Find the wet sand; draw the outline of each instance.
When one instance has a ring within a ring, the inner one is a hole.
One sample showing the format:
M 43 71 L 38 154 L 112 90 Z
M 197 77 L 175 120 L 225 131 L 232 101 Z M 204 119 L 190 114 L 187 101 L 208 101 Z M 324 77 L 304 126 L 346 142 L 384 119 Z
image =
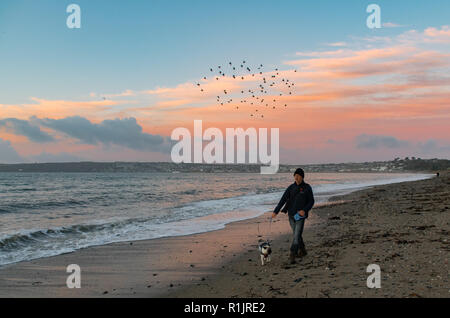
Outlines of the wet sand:
M 14 264 L 0 268 L 0 297 L 450 297 L 450 291 L 448 258 L 450 222 L 450 173 L 441 173 L 441 177 L 420 181 L 378 186 L 333 199 L 334 203 L 321 207 L 315 207 L 306 223 L 304 238 L 309 254 L 292 266 L 287 262 L 291 237 L 287 216 L 281 213 L 269 227 L 269 212 L 257 218 L 231 223 L 221 230 L 192 235 L 141 241 L 117 243 L 83 249 L 72 253 Z M 265 240 L 269 235 L 272 242 L 272 262 L 261 267 L 257 246 L 259 240 Z M 69 289 L 66 285 L 68 264 L 78 264 L 81 268 L 81 289 Z M 381 269 L 381 289 L 369 289 L 366 285 L 368 264 L 378 264 Z

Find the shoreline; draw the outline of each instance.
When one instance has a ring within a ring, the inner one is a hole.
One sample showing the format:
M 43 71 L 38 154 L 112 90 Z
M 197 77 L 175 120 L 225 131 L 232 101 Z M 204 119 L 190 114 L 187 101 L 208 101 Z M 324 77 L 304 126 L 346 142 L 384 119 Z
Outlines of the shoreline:
M 332 295 L 332 291 L 320 287 L 323 283 L 323 277 L 316 282 L 316 288 L 307 287 L 304 294 L 305 282 L 314 283 L 317 272 L 330 274 L 337 269 L 337 259 L 340 253 L 331 242 L 316 246 L 315 242 L 324 240 L 322 230 L 332 235 L 348 230 L 339 223 L 349 209 L 355 210 L 360 200 L 367 197 L 379 202 L 379 195 L 389 191 L 379 189 L 388 188 L 398 190 L 415 188 L 413 184 L 420 182 L 433 186 L 437 181 L 448 187 L 448 174 L 438 178 L 375 186 L 331 199 L 348 201 L 337 205 L 332 203 L 314 209 L 306 224 L 304 237 L 308 248 L 312 248 L 307 257 L 293 266 L 286 265 L 290 227 L 284 215 L 279 215 L 272 225 L 273 261 L 264 267 L 260 265 L 257 249 L 258 241 L 267 229 L 269 211 L 258 217 L 230 223 L 223 229 L 188 235 L 118 243 L 89 247 L 65 254 L 0 266 L 0 297 L 7 297 L 280 297 L 316 297 L 337 296 L 364 297 L 372 292 L 372 296 L 406 297 L 410 294 L 390 292 L 384 295 L 382 290 L 368 290 L 364 283 L 362 294 L 352 292 Z M 79 264 L 82 272 L 82 289 L 70 289 L 66 287 L 66 267 L 70 264 Z M 295 268 L 302 267 L 305 262 L 308 274 L 302 273 L 300 282 L 293 285 L 289 275 L 296 275 Z M 371 230 L 366 234 L 368 242 L 363 239 L 358 245 L 370 247 L 375 242 Z M 447 290 L 441 286 L 434 295 L 449 297 L 448 278 L 444 277 Z M 359 276 L 364 282 L 367 277 L 365 271 L 360 270 Z M 448 262 L 446 258 L 441 267 L 448 270 Z M 364 233 L 374 225 L 364 224 Z M 240 287 L 244 283 L 246 288 L 234 291 L 232 287 Z M 359 291 L 361 287 L 345 288 L 345 290 Z M 429 295 L 426 291 L 416 291 L 417 295 Z M 448 231 L 448 221 L 443 223 L 444 231 Z M 277 286 L 273 277 L 284 284 Z M 336 280 L 336 274 L 330 276 L 330 281 Z M 358 216 L 368 216 L 362 210 Z M 449 204 L 435 201 L 435 205 Z M 398 245 L 409 245 L 407 241 Z M 351 272 L 349 267 L 343 274 Z M 357 224 L 351 223 L 350 230 Z M 435 244 L 443 243 L 438 239 Z M 372 208 L 369 201 L 368 210 Z M 422 233 L 428 232 L 427 227 Z M 393 260 L 400 257 L 393 256 Z

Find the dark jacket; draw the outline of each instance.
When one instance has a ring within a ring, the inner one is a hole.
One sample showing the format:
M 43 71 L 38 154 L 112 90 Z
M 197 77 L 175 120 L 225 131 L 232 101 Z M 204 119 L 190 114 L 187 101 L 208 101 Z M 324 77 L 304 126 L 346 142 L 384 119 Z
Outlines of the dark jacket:
M 288 215 L 293 216 L 301 210 L 305 210 L 305 218 L 308 218 L 308 213 L 314 205 L 314 198 L 312 189 L 310 185 L 303 181 L 299 185 L 295 182 L 288 187 L 285 191 L 280 201 L 274 211 L 277 215 L 283 206 L 286 202 L 286 204 L 282 210 L 284 213 L 288 212 Z

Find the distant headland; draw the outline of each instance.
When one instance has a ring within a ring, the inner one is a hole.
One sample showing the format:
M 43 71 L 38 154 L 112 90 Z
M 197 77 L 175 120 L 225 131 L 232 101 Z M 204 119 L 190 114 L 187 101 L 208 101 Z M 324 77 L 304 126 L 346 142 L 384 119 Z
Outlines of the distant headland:
M 123 172 L 184 173 L 200 172 L 207 173 L 259 173 L 261 164 L 212 164 L 190 163 L 154 162 L 87 162 L 39 163 L 0 164 L 0 172 Z M 351 163 L 306 164 L 293 165 L 289 164 L 281 164 L 278 173 L 293 172 L 299 165 L 309 172 L 420 172 L 432 172 L 450 170 L 450 160 L 444 159 L 424 159 L 412 157 L 407 157 L 403 159 L 397 158 L 390 161 L 382 161 Z

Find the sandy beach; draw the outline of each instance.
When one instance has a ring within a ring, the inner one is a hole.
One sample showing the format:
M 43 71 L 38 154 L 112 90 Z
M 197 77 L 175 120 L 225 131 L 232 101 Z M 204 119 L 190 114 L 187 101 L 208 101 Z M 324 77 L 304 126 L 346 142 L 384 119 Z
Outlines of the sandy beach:
M 259 217 L 229 224 L 224 229 L 199 234 L 140 241 L 117 243 L 87 248 L 66 254 L 8 265 L 0 268 L 0 297 L 301 297 L 450 297 L 449 269 L 450 173 L 441 173 L 440 177 L 427 180 L 379 186 L 334 198 L 330 204 L 313 208 L 303 233 L 308 255 L 293 265 L 287 263 L 291 237 L 287 216 L 281 213 L 269 227 L 270 211 Z M 261 266 L 257 249 L 258 241 L 270 237 L 273 250 L 271 263 Z M 81 268 L 81 289 L 69 289 L 66 285 L 68 264 L 78 264 Z M 369 289 L 366 285 L 368 264 L 378 264 L 381 269 L 381 289 Z
M 309 254 L 294 265 L 289 265 L 287 261 L 291 234 L 282 234 L 271 243 L 274 248 L 272 264 L 263 267 L 258 263 L 254 251 L 246 252 L 237 260 L 229 264 L 215 277 L 200 283 L 165 294 L 172 297 L 289 297 L 450 297 L 449 263 L 450 195 L 450 173 L 424 181 L 408 182 L 379 186 L 340 197 L 334 197 L 335 202 L 343 199 L 346 203 L 315 208 L 314 213 L 321 220 L 304 231 L 304 238 Z M 369 274 L 365 271 L 369 264 L 379 264 L 381 271 L 381 289 L 370 289 L 365 285 Z M 288 221 L 281 215 L 283 224 Z

